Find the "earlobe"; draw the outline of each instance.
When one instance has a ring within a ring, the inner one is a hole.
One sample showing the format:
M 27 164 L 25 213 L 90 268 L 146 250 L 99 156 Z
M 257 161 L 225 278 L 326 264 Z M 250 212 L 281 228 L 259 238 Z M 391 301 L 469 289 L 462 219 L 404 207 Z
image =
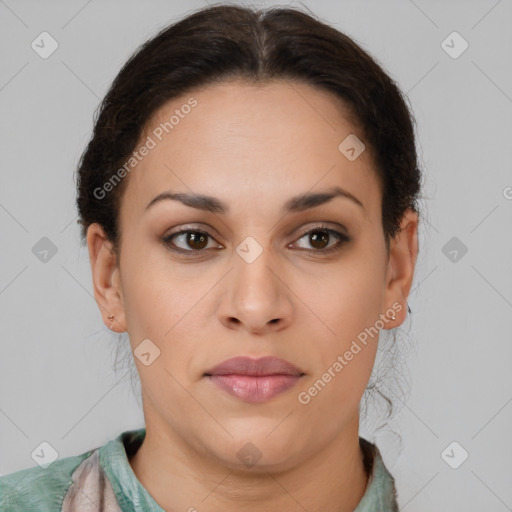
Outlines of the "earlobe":
M 97 223 L 92 223 L 87 230 L 87 241 L 91 267 L 94 292 L 94 295 L 104 322 L 111 330 L 118 332 L 124 332 L 126 328 L 121 288 L 120 283 L 117 256 L 113 248 L 112 242 L 107 237 L 102 227 Z
M 416 261 L 418 253 L 418 215 L 413 209 L 408 209 L 403 216 L 401 222 L 400 229 L 390 241 L 390 247 L 386 283 L 386 307 L 396 309 L 396 321 L 392 327 L 399 325 L 404 322 L 407 312 L 407 300 L 413 280 Z M 403 306 L 398 309 L 397 304 Z

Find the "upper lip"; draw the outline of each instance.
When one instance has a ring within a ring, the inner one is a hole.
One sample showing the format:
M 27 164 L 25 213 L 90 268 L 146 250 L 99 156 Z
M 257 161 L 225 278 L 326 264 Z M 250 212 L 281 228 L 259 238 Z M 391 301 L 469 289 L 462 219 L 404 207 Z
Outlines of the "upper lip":
M 277 357 L 267 356 L 256 359 L 244 356 L 240 356 L 228 359 L 210 369 L 205 372 L 206 376 L 215 375 L 229 375 L 233 374 L 254 376 L 281 375 L 301 376 L 305 373 L 289 362 Z

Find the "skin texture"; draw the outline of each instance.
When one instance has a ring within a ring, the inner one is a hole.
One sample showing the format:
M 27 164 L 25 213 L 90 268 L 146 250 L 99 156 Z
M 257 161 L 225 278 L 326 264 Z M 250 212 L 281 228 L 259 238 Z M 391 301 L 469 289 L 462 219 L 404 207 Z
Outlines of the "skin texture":
M 368 147 L 355 161 L 349 161 L 337 148 L 350 133 L 361 134 L 336 96 L 306 84 L 279 81 L 257 86 L 234 80 L 194 90 L 164 105 L 150 121 L 141 141 L 192 97 L 199 102 L 131 172 L 120 210 L 121 248 L 117 257 L 99 224 L 90 225 L 87 237 L 96 299 L 108 326 L 108 314 L 114 314 L 113 331 L 128 331 L 133 350 L 148 337 L 161 353 L 148 367 L 135 358 L 141 381 L 147 434 L 145 441 L 130 463 L 137 477 L 165 510 L 232 511 L 352 511 L 360 500 L 367 484 L 358 439 L 358 406 L 370 376 L 377 349 L 377 335 L 307 404 L 300 404 L 298 394 L 312 386 L 351 345 L 361 331 L 372 326 L 395 303 L 396 320 L 386 320 L 385 330 L 403 323 L 417 255 L 417 214 L 408 209 L 387 256 L 381 218 L 381 194 Z M 225 393 L 204 376 L 206 369 L 237 355 L 282 357 L 306 373 L 295 387 L 261 404 L 247 403 Z M 364 208 L 343 197 L 303 212 L 282 214 L 281 207 L 294 195 L 325 190 L 335 186 L 343 187 L 359 199 Z M 205 212 L 172 200 L 162 201 L 145 211 L 146 205 L 162 191 L 204 193 L 229 205 L 229 214 Z M 172 239 L 187 254 L 175 254 L 161 239 L 183 228 L 205 230 L 211 235 L 203 252 L 185 234 Z M 330 254 L 322 254 L 323 247 L 336 245 L 338 237 L 325 235 L 316 245 L 308 233 L 320 223 L 348 235 L 352 239 Z M 264 251 L 249 264 L 235 250 L 247 236 L 253 237 Z M 250 468 L 243 464 L 236 454 L 249 441 L 262 453 L 258 462 Z

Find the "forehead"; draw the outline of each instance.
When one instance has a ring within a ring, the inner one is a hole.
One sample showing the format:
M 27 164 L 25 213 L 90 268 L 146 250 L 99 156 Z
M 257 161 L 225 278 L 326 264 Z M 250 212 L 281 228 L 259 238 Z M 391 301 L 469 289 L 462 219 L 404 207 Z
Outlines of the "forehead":
M 238 81 L 215 84 L 193 90 L 168 102 L 156 112 L 148 122 L 138 147 L 145 144 L 151 148 L 131 172 L 123 203 L 129 202 L 131 211 L 142 212 L 149 201 L 156 195 L 166 190 L 206 194 L 217 197 L 239 210 L 253 206 L 261 209 L 263 199 L 269 208 L 274 203 L 280 207 L 287 197 L 310 191 L 314 192 L 337 185 L 349 190 L 363 202 L 368 215 L 370 206 L 380 206 L 380 193 L 368 146 L 356 160 L 351 161 L 340 151 L 339 146 L 350 134 L 361 134 L 343 103 L 333 94 L 307 84 L 284 81 L 256 85 Z

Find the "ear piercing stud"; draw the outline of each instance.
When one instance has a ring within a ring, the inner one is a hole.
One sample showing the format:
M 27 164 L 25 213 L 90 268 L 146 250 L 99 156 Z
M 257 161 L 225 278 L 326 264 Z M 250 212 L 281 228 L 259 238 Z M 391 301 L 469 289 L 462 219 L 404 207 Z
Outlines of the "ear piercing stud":
M 112 321 L 114 319 L 114 315 L 110 314 L 109 316 L 108 314 L 108 319 Z M 110 328 L 112 331 L 113 327 L 113 323 L 110 324 Z
M 396 318 L 395 312 L 393 310 L 392 316 L 390 318 L 393 320 L 397 319 Z M 407 302 L 407 310 L 409 314 L 412 313 L 411 309 L 408 304 Z

